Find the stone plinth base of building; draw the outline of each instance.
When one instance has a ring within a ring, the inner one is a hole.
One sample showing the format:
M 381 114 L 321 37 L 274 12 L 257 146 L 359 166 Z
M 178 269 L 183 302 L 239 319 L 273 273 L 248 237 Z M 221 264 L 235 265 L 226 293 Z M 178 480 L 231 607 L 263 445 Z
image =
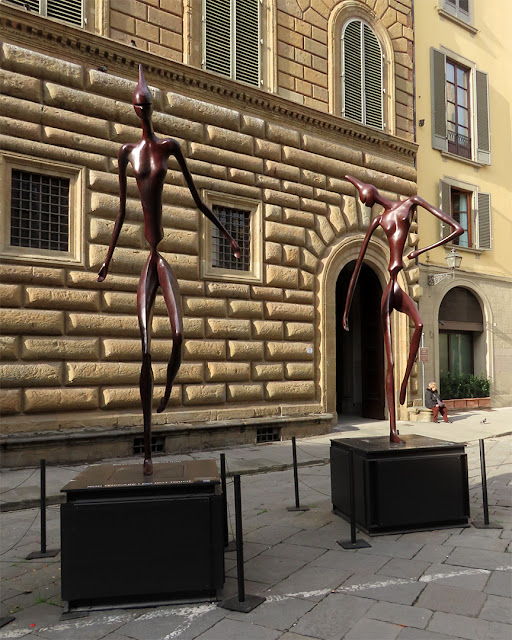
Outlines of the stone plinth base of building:
M 293 434 L 299 438 L 329 433 L 334 416 L 328 412 L 303 416 L 278 416 L 240 420 L 232 420 L 160 425 L 153 428 L 153 445 L 156 453 L 170 454 L 218 448 L 229 445 L 254 444 L 289 439 Z M 16 434 L 5 436 L 0 439 L 3 467 L 13 467 L 36 466 L 43 457 L 49 464 L 91 462 L 108 458 L 127 457 L 139 454 L 143 433 L 142 426 L 98 429 L 87 429 Z

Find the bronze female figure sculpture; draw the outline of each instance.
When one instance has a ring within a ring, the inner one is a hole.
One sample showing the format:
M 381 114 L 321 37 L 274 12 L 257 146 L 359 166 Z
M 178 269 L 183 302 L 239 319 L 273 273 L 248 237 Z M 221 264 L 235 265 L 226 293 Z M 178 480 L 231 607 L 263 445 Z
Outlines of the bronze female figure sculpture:
M 140 388 L 144 425 L 144 475 L 151 475 L 153 470 L 151 458 L 151 410 L 153 391 L 153 376 L 150 351 L 152 313 L 158 286 L 161 287 L 171 324 L 173 344 L 168 366 L 165 391 L 157 410 L 161 413 L 167 405 L 175 377 L 181 364 L 183 332 L 181 303 L 177 281 L 168 264 L 158 251 L 158 245 L 163 238 L 162 217 L 162 194 L 169 156 L 174 156 L 178 162 L 188 187 L 198 209 L 218 227 L 228 239 L 236 257 L 241 257 L 238 245 L 215 215 L 202 201 L 197 191 L 178 142 L 172 139 L 161 139 L 155 135 L 151 119 L 152 109 L 152 99 L 143 74 L 142 65 L 139 65 L 139 80 L 133 95 L 133 105 L 136 113 L 142 122 L 142 140 L 136 144 L 123 144 L 118 155 L 120 198 L 120 208 L 115 223 L 106 259 L 98 274 L 98 281 L 102 282 L 106 278 L 110 262 L 125 218 L 127 177 L 126 172 L 128 161 L 132 164 L 142 204 L 145 236 L 150 246 L 150 254 L 141 274 L 137 294 L 137 310 L 142 343 L 142 366 L 140 378 Z
M 400 390 L 399 402 L 403 405 L 405 401 L 407 384 L 419 346 L 423 327 L 422 321 L 417 308 L 413 301 L 400 287 L 397 281 L 398 274 L 403 268 L 403 253 L 412 221 L 418 204 L 454 229 L 449 235 L 428 247 L 411 251 L 406 258 L 412 259 L 429 250 L 449 242 L 464 232 L 462 226 L 452 218 L 416 195 L 401 201 L 391 201 L 381 195 L 373 185 L 364 183 L 347 174 L 346 178 L 357 188 L 361 201 L 371 208 L 376 203 L 384 207 L 384 212 L 372 220 L 363 242 L 349 286 L 343 318 L 344 330 L 349 331 L 348 317 L 357 281 L 366 250 L 373 232 L 381 225 L 388 240 L 390 251 L 390 260 L 388 268 L 390 280 L 382 296 L 381 309 L 381 320 L 383 327 L 387 366 L 385 386 L 390 420 L 390 442 L 398 444 L 403 444 L 396 431 L 395 393 L 394 382 L 394 365 L 391 336 L 390 315 L 394 308 L 408 315 L 415 323 L 415 331 L 412 337 L 406 369 Z

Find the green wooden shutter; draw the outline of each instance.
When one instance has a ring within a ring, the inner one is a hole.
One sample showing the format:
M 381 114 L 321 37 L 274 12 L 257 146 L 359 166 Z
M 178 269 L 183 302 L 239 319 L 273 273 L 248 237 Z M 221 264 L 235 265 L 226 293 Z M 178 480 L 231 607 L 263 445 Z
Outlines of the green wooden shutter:
M 477 150 L 477 156 L 476 160 L 484 164 L 491 164 L 490 144 L 489 111 L 489 101 L 488 74 L 477 70 L 476 75 L 476 116 Z
M 362 99 L 361 29 L 361 21 L 351 21 L 345 27 L 342 38 L 342 71 L 342 115 L 360 122 L 363 120 Z
M 441 52 L 431 47 L 431 86 L 432 108 L 432 147 L 446 152 L 448 148 L 446 114 L 446 56 Z
M 478 208 L 477 215 L 478 241 L 477 248 L 488 250 L 492 248 L 491 221 L 491 194 L 479 192 L 477 195 L 477 204 Z
M 365 124 L 380 128 L 382 128 L 383 124 L 382 85 L 382 53 L 379 41 L 370 27 L 363 23 L 364 74 L 364 90 Z
M 451 186 L 447 183 L 440 179 L 439 188 L 439 208 L 448 216 L 452 217 L 451 202 Z M 447 237 L 453 230 L 451 226 L 440 221 L 440 237 L 443 238 Z
M 47 0 L 47 17 L 56 18 L 71 24 L 82 27 L 83 22 L 82 0 Z
M 12 4 L 17 5 L 23 8 L 29 8 L 29 10 L 35 12 L 40 13 L 40 0 L 9 0 Z
M 232 51 L 231 44 L 232 40 L 231 33 L 232 27 L 231 0 L 205 0 L 204 11 L 204 66 L 207 70 L 216 72 L 223 75 L 232 76 Z
M 236 0 L 235 9 L 235 79 L 257 86 L 259 86 L 260 80 L 260 49 L 259 0 Z

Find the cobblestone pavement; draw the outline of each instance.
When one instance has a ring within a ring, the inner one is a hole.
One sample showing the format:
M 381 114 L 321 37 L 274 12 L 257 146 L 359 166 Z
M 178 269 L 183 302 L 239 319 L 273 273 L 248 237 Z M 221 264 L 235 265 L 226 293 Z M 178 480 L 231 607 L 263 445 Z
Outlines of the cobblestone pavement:
M 502 640 L 512 638 L 511 558 L 512 520 L 510 484 L 512 477 L 511 435 L 486 439 L 488 489 L 491 520 L 500 522 L 501 529 L 460 528 L 368 538 L 372 548 L 346 552 L 335 541 L 350 538 L 349 525 L 331 512 L 329 467 L 312 448 L 300 448 L 304 464 L 299 471 L 302 503 L 312 507 L 306 512 L 287 512 L 286 507 L 294 504 L 292 471 L 271 471 L 242 477 L 246 593 L 264 595 L 267 601 L 248 614 L 229 612 L 212 603 L 166 606 L 145 609 L 92 612 L 85 618 L 62 619 L 63 603 L 60 599 L 60 558 L 25 561 L 26 554 L 39 548 L 39 510 L 34 508 L 1 513 L 2 533 L 0 552 L 3 615 L 15 615 L 14 621 L 0 629 L 0 639 L 25 637 L 53 639 L 168 640 L 176 638 L 206 640 L 306 640 L 314 637 L 323 640 L 449 639 Z M 471 518 L 481 519 L 482 503 L 478 441 L 468 443 Z M 59 506 L 48 507 L 48 548 L 59 546 Z M 227 552 L 224 596 L 236 593 L 236 554 Z M 227 464 L 234 469 L 242 458 L 239 448 L 227 453 Z M 232 506 L 232 482 L 227 489 Z

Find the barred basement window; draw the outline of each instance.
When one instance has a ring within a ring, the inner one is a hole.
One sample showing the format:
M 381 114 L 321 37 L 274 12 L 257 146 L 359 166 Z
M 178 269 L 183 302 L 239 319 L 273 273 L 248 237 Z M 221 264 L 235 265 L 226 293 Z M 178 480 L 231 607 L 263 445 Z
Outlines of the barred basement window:
M 8 0 L 9 3 L 16 5 L 45 17 L 57 19 L 67 23 L 81 27 L 83 26 L 83 0 Z
M 10 242 L 11 246 L 15 246 L 68 252 L 69 246 L 69 192 L 70 182 L 69 178 L 50 176 L 13 169 L 11 183 L 11 223 Z
M 250 241 L 251 233 L 250 224 L 251 212 L 227 207 L 221 207 L 214 204 L 213 211 L 230 234 L 237 241 L 241 254 L 241 258 L 237 259 L 234 254 L 230 243 L 223 233 L 214 225 L 212 225 L 212 266 L 216 268 L 246 271 L 250 271 Z
M 272 442 L 281 440 L 280 427 L 262 427 L 257 429 L 256 438 L 256 443 L 261 443 Z
M 154 453 L 165 452 L 165 438 L 162 436 L 151 436 L 151 452 Z M 144 454 L 144 437 L 138 436 L 134 438 L 133 445 L 133 455 Z

